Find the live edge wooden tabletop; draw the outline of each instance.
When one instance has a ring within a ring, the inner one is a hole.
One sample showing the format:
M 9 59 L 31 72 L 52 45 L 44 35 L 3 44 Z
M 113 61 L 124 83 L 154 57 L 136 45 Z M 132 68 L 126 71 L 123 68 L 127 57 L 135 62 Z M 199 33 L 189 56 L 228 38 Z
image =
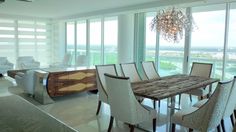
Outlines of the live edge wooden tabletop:
M 206 78 L 197 76 L 192 76 L 181 74 L 177 74 L 179 75 L 173 75 L 159 78 L 159 79 L 148 80 L 132 83 L 131 86 L 135 95 L 136 95 L 148 98 L 155 100 L 159 100 L 177 95 L 183 93 L 196 89 L 204 87 L 206 87 L 206 86 L 219 81 L 219 79 L 210 78 Z

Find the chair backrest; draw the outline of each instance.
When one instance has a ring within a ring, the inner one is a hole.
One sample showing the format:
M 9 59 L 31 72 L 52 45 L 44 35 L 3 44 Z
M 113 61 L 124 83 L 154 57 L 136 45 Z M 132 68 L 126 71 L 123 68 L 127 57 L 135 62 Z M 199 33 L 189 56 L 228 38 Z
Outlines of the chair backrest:
M 236 97 L 236 76 L 234 76 L 232 87 L 229 98 L 228 99 L 224 114 L 224 118 L 231 117 L 229 116 L 233 114 L 236 103 L 235 99 Z
M 88 64 L 88 57 L 85 55 L 79 55 L 77 58 L 77 60 L 76 65 L 79 66 L 87 66 Z
M 121 69 L 124 76 L 125 77 L 129 77 L 131 82 L 135 82 L 140 81 L 142 80 L 139 74 L 135 63 L 124 63 L 120 64 Z
M 191 72 L 190 70 L 190 75 L 205 77 L 209 78 L 211 75 L 212 68 L 213 64 L 209 63 L 205 63 L 193 62 L 192 65 Z
M 219 125 L 221 120 L 223 117 L 224 112 L 226 107 L 227 101 L 231 91 L 232 87 L 232 81 L 227 81 L 229 82 L 219 82 L 216 89 L 213 94 L 205 104 L 198 109 L 200 109 L 205 107 L 205 109 L 203 112 L 205 113 L 203 117 L 205 118 L 201 121 L 201 123 L 202 131 L 207 131 L 215 128 Z
M 145 76 L 146 74 L 147 79 L 153 79 L 160 78 L 160 77 L 156 69 L 153 61 L 144 61 L 142 62 L 142 66 Z
M 140 105 L 136 99 L 136 98 L 132 90 L 130 81 L 129 77 L 124 77 L 114 76 L 109 74 L 105 74 L 106 83 L 108 88 L 108 100 L 110 105 L 111 115 L 117 119 L 121 121 L 129 123 L 133 123 L 136 119 L 138 115 L 137 114 L 143 115 L 142 114 L 141 110 L 139 114 L 139 110 L 137 106 L 138 105 Z
M 64 55 L 63 62 L 62 62 L 64 66 L 69 66 L 71 61 L 71 55 L 72 54 L 68 53 Z
M 114 75 L 117 75 L 117 72 L 115 64 L 110 64 L 108 65 L 98 65 L 94 66 L 96 67 L 96 78 L 97 86 L 99 93 L 99 98 L 102 98 L 106 100 L 108 96 L 107 91 L 106 83 L 105 82 L 105 78 L 104 74 L 106 73 Z

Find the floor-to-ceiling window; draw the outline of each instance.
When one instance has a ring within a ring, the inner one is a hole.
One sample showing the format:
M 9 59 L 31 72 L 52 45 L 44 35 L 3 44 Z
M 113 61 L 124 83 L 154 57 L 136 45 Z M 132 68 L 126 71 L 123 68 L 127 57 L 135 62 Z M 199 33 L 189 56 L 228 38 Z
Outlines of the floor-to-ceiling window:
M 44 20 L 29 20 L 5 19 L 1 18 L 3 19 L 0 19 L 0 55 L 8 57 L 8 58 L 11 62 L 16 64 L 16 61 L 19 56 L 33 56 L 35 60 L 39 61 L 41 66 L 41 67 L 45 67 L 49 65 L 51 60 L 50 61 L 51 34 L 51 28 L 50 21 Z
M 145 48 L 146 46 L 145 53 L 145 60 L 148 61 L 155 61 L 156 51 L 156 32 L 151 30 L 151 28 L 150 23 L 151 23 L 153 18 L 155 17 L 156 13 L 154 12 L 149 12 L 151 13 L 146 13 L 145 32 L 145 45 L 146 43 Z
M 104 64 L 113 64 L 117 63 L 117 59 L 118 55 L 117 51 L 118 37 L 118 24 L 117 17 L 108 17 L 104 19 Z
M 72 58 L 72 61 L 71 62 L 73 66 L 75 63 L 75 22 L 67 22 L 66 25 L 66 52 L 71 54 Z
M 236 36 L 235 38 L 236 30 L 236 25 L 235 27 L 236 19 L 236 3 L 232 3 L 230 7 L 231 7 L 230 11 L 229 20 L 229 30 L 228 35 L 229 33 L 228 40 L 228 44 L 226 52 L 226 57 L 225 74 L 225 79 L 232 79 L 236 74 Z
M 213 69 L 212 73 L 213 77 L 220 78 L 222 78 L 223 58 L 224 41 L 225 27 L 225 4 L 221 5 L 217 5 L 200 7 L 193 7 L 192 10 L 192 15 L 198 28 L 194 31 L 193 30 L 191 39 L 190 58 L 190 64 L 193 62 L 200 62 L 213 63 Z
M 67 52 L 71 53 L 74 56 L 72 65 L 76 64 L 76 59 L 75 54 L 76 56 L 83 55 L 87 55 L 86 59 L 88 59 L 89 65 L 92 66 L 102 64 L 113 64 L 117 63 L 117 59 L 118 31 L 118 18 L 116 17 L 102 17 L 104 18 L 87 19 L 75 21 L 71 21 L 66 23 L 66 37 L 67 43 L 66 41 Z M 75 42 L 76 40 L 76 44 L 75 46 Z
M 76 35 L 77 39 L 77 44 L 76 42 L 77 46 L 77 55 L 86 55 L 86 49 L 87 39 L 86 41 L 87 37 L 87 30 L 86 26 L 87 28 L 86 20 L 80 20 L 82 21 L 77 21 L 77 32 L 76 30 L 77 36 Z
M 101 50 L 101 42 L 102 44 L 101 39 L 101 19 L 91 19 L 90 22 L 90 36 L 89 34 L 90 38 L 88 39 L 90 39 L 89 43 L 90 47 L 90 59 L 89 57 L 90 61 L 90 65 L 94 65 L 101 64 L 102 59 Z

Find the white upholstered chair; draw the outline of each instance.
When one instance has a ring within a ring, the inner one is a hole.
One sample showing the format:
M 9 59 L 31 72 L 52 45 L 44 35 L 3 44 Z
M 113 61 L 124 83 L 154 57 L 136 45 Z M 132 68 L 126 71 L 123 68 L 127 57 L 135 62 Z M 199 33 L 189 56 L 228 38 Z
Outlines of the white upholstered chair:
M 233 82 L 232 86 L 228 100 L 224 100 L 228 102 L 227 103 L 224 113 L 223 117 L 221 121 L 221 125 L 224 132 L 225 132 L 225 130 L 224 119 L 230 117 L 232 125 L 234 126 L 234 115 L 233 117 L 234 112 L 234 108 L 236 104 L 235 97 L 236 99 L 236 75 L 233 80 Z M 202 100 L 193 105 L 193 106 L 198 108 L 200 107 L 207 102 L 208 99 L 203 99 L 205 100 Z
M 7 59 L 7 57 L 0 57 L 0 73 L 3 74 L 4 74 L 9 70 L 13 69 L 13 65 L 14 67 L 13 63 L 10 63 Z
M 39 68 L 40 66 L 40 62 L 33 60 L 35 59 L 31 56 L 20 56 L 22 57 L 18 57 L 17 62 L 17 68 L 20 69 L 26 69 Z
M 110 64 L 108 65 L 96 65 L 96 79 L 98 91 L 99 96 L 98 101 L 98 105 L 96 115 L 98 115 L 100 110 L 101 104 L 102 102 L 108 104 L 109 104 L 108 101 L 108 96 L 107 89 L 105 81 L 105 77 L 104 74 L 107 73 L 114 75 L 117 75 L 117 72 L 115 64 Z
M 142 67 L 145 75 L 148 80 L 155 79 L 161 78 L 160 77 L 156 69 L 155 65 L 153 61 L 142 61 L 144 62 L 140 62 L 142 63 Z M 155 101 L 153 102 L 154 104 L 154 109 L 156 106 L 155 105 Z M 159 101 L 159 108 L 160 106 L 160 99 Z
M 114 118 L 115 118 L 120 121 L 127 123 L 130 125 L 130 131 L 134 131 L 134 125 L 139 124 L 139 123 L 151 120 L 153 121 L 153 131 L 155 132 L 156 128 L 156 122 L 157 112 L 156 110 L 144 105 L 140 104 L 137 100 L 132 90 L 130 80 L 128 77 L 122 77 L 114 76 L 109 74 L 105 74 L 105 78 L 108 91 L 108 96 L 109 96 L 108 100 L 110 104 L 111 113 L 109 126 L 108 131 L 109 132 L 111 131 L 113 123 Z
M 191 107 L 188 109 L 184 109 L 177 112 L 172 116 L 172 131 L 175 131 L 175 125 L 178 124 L 185 127 L 189 128 L 191 130 L 195 130 L 205 132 L 217 128 L 219 131 L 220 127 L 220 123 L 224 113 L 224 111 L 226 107 L 227 101 L 231 91 L 232 85 L 232 81 L 227 81 L 229 82 L 219 82 L 214 92 L 207 102 L 199 108 L 195 107 Z
M 76 65 L 79 66 L 87 66 L 88 64 L 88 57 L 85 55 L 78 55 L 77 58 Z
M 156 79 L 161 77 L 160 76 L 157 71 L 156 69 L 153 61 L 143 61 L 142 63 L 142 67 L 145 75 L 148 80 L 152 79 Z
M 121 63 L 120 65 L 122 73 L 124 77 L 129 77 L 131 82 L 137 82 L 142 80 L 139 74 L 135 63 Z
M 203 77 L 210 78 L 212 70 L 213 64 L 209 63 L 203 63 L 197 62 L 193 62 L 192 65 L 190 73 L 191 76 L 199 76 Z M 209 88 L 208 90 L 205 86 L 204 88 L 201 88 L 193 90 L 187 93 L 190 97 L 190 101 L 192 102 L 192 95 L 198 96 L 201 100 L 205 96 L 209 97 L 210 93 L 208 92 L 211 92 Z M 181 94 L 179 97 L 179 103 L 181 99 Z
M 15 78 L 17 85 L 18 86 L 23 89 L 25 93 L 32 95 L 34 95 L 35 87 L 35 71 L 33 70 L 28 70 L 24 73 L 20 72 L 16 73 Z

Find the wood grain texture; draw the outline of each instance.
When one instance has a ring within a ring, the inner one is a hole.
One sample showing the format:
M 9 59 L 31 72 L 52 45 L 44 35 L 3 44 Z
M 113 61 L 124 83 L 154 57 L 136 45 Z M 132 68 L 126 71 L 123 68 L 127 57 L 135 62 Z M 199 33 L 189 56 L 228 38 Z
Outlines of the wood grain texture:
M 96 73 L 95 69 L 85 69 L 83 70 L 68 71 L 54 72 L 49 72 L 48 78 L 47 85 L 48 92 L 51 97 L 60 96 L 64 96 L 62 95 L 68 94 L 80 92 L 89 90 L 93 90 L 97 89 L 96 86 Z
M 219 81 L 219 79 L 205 78 L 197 76 L 192 76 L 180 74 L 176 75 L 169 76 L 163 77 L 162 77 L 158 79 L 148 80 L 137 82 L 131 84 L 133 90 L 136 95 L 148 98 L 155 100 L 159 100 L 177 95 L 183 93 L 185 93 L 194 89 L 198 89 L 199 88 L 204 87 L 211 84 Z

